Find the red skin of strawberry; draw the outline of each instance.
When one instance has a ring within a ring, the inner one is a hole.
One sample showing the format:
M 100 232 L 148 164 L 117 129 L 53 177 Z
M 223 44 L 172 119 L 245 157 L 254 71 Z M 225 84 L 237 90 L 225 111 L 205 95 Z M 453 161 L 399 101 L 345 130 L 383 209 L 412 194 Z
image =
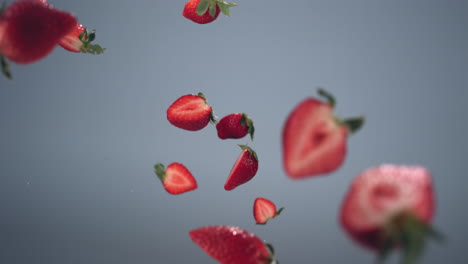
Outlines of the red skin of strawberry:
M 206 102 L 205 98 L 199 95 L 184 95 L 176 100 L 167 110 L 167 118 L 170 123 L 175 126 L 179 128 L 191 131 L 197 131 L 202 129 L 207 126 L 210 120 L 214 122 L 213 112 L 211 107 Z
M 220 9 L 218 5 L 216 5 L 216 11 L 214 17 L 210 16 L 208 9 L 207 12 L 200 16 L 195 12 L 200 1 L 201 0 L 189 0 L 185 5 L 182 14 L 184 17 L 196 23 L 201 24 L 205 24 L 210 23 L 217 19 L 219 15 L 220 11 Z
M 228 226 L 206 226 L 190 231 L 189 234 L 190 238 L 204 251 L 210 256 L 215 259 L 220 263 L 225 264 L 264 264 L 271 263 L 271 258 L 269 250 L 261 240 L 253 234 L 238 227 Z
M 293 179 L 301 179 L 312 176 L 333 172 L 343 164 L 347 150 L 346 140 L 348 131 L 346 126 L 338 124 L 334 119 L 332 106 L 314 98 L 307 98 L 297 105 L 287 118 L 282 132 L 283 164 L 286 172 L 289 177 Z
M 385 232 L 385 226 L 397 215 L 401 213 L 410 213 L 426 224 L 431 222 L 434 212 L 434 199 L 430 173 L 424 167 L 413 166 L 381 165 L 381 166 L 368 169 L 356 177 L 353 181 L 349 190 L 344 199 L 341 210 L 340 221 L 343 228 L 351 237 L 355 241 L 366 248 L 378 251 L 383 248 L 386 237 Z
M 242 123 L 242 118 L 243 114 L 246 118 L 248 118 L 245 114 L 241 113 L 234 113 L 224 117 L 218 122 L 216 126 L 218 137 L 221 139 L 239 139 L 245 137 L 249 132 L 249 126 L 246 119 L 244 126 Z M 250 136 L 253 138 L 253 131 Z
M 19 0 L 8 6 L 0 18 L 0 54 L 12 61 L 19 64 L 26 64 L 33 63 L 49 55 L 57 44 L 59 40 L 73 30 L 73 28 L 77 22 L 76 18 L 72 14 L 53 8 L 42 1 L 34 0 Z
M 232 190 L 237 187 L 251 180 L 255 176 L 258 169 L 258 159 L 253 151 L 247 146 L 241 153 L 238 157 L 234 165 L 233 166 L 224 186 L 224 189 L 228 191 Z
M 164 171 L 164 166 L 161 164 L 155 164 L 155 171 L 157 175 L 160 179 L 166 191 L 171 194 L 176 195 L 180 194 L 197 189 L 197 183 L 195 179 L 191 173 L 184 165 L 180 163 L 174 162 L 167 166 L 167 167 Z

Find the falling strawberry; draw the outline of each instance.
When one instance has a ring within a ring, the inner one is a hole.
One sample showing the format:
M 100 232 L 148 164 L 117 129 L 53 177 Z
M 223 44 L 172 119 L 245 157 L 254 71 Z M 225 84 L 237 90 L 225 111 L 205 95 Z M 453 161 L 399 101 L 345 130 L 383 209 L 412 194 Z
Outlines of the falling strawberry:
M 80 24 L 76 24 L 74 30 L 68 34 L 59 41 L 59 45 L 65 49 L 72 52 L 80 53 L 100 54 L 104 52 L 106 48 L 103 48 L 99 45 L 90 43 L 95 39 L 95 30 L 90 31 L 84 27 Z
M 193 242 L 197 245 L 210 256 L 222 264 L 269 264 L 278 263 L 275 259 L 273 253 L 273 249 L 270 244 L 265 244 L 255 235 L 241 228 L 232 226 L 208 226 L 195 229 L 189 232 L 189 235 Z
M 155 172 L 158 177 L 162 182 L 165 189 L 168 193 L 176 195 L 180 194 L 197 189 L 197 183 L 195 179 L 188 169 L 184 165 L 180 163 L 172 163 L 165 168 L 163 164 L 159 163 L 154 166 Z
M 403 250 L 402 263 L 408 264 L 413 263 L 422 254 L 426 237 L 442 238 L 437 232 L 429 226 L 434 213 L 434 197 L 430 173 L 426 168 L 415 166 L 381 165 L 381 166 L 368 169 L 355 178 L 343 202 L 341 210 L 341 223 L 343 227 L 354 240 L 365 247 L 378 251 L 380 260 L 384 259 L 394 248 Z
M 229 8 L 237 5 L 237 4 L 225 2 L 224 0 L 189 0 L 185 5 L 182 14 L 185 18 L 189 19 L 194 22 L 200 24 L 205 24 L 210 23 L 217 19 L 221 11 L 225 16 L 230 16 L 230 12 Z
M 344 120 L 339 119 L 333 115 L 333 109 L 335 105 L 335 101 L 332 95 L 319 88 L 318 93 L 325 98 L 328 102 L 323 102 L 313 98 L 307 98 L 297 105 L 289 115 L 284 125 L 282 133 L 283 165 L 288 176 L 293 179 L 301 179 L 312 176 L 329 173 L 339 168 L 344 161 L 347 149 L 346 144 L 347 137 L 358 130 L 362 125 L 364 121 L 363 117 Z
M 244 113 L 234 113 L 224 117 L 220 119 L 216 126 L 218 137 L 221 139 L 237 139 L 242 138 L 248 134 L 249 134 L 252 140 L 254 135 L 254 127 L 252 119 Z
M 257 224 L 263 225 L 267 223 L 270 219 L 277 217 L 283 211 L 284 207 L 280 208 L 277 212 L 276 206 L 274 203 L 267 199 L 260 197 L 254 201 L 253 212 L 254 217 Z
M 209 122 L 216 123 L 216 120 L 213 114 L 212 107 L 208 105 L 205 97 L 201 92 L 197 95 L 185 95 L 177 99 L 167 110 L 167 118 L 170 123 L 175 126 L 179 128 L 191 131 L 197 131 L 202 129 L 207 126 Z
M 57 44 L 59 40 L 72 31 L 77 22 L 75 16 L 67 12 L 62 11 L 44 3 L 44 1 L 32 0 L 19 0 L 0 11 L 0 49 L 2 69 L 6 77 L 12 78 L 8 68 L 7 59 L 19 64 L 26 64 L 33 63 L 47 56 Z
M 258 158 L 256 152 L 249 147 L 245 145 L 238 145 L 241 147 L 242 151 L 232 168 L 224 186 L 224 189 L 229 191 L 251 180 L 255 176 L 258 169 Z

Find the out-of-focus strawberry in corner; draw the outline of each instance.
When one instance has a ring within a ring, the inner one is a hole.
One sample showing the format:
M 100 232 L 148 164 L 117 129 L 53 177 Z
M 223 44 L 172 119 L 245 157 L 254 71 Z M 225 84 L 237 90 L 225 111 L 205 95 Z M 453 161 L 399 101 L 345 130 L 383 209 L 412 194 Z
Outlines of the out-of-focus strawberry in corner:
M 230 7 L 237 6 L 237 4 L 233 3 L 226 2 L 223 0 L 189 0 L 185 5 L 182 14 L 184 17 L 196 23 L 201 24 L 207 24 L 212 22 L 217 19 L 221 11 L 225 16 L 230 16 Z
M 330 93 L 320 88 L 317 93 L 325 99 L 325 102 L 314 98 L 306 98 L 294 108 L 285 121 L 282 132 L 282 140 L 283 166 L 288 176 L 292 179 L 303 179 L 308 177 L 331 173 L 339 168 L 344 162 L 347 151 L 347 137 L 360 129 L 364 122 L 364 117 L 352 118 L 343 120 L 333 115 L 333 111 L 336 102 L 334 97 Z
M 415 263 L 423 253 L 425 243 L 428 237 L 439 240 L 443 237 L 430 226 L 434 213 L 434 194 L 430 172 L 426 168 L 419 166 L 413 166 L 391 165 L 387 164 L 365 170 L 354 179 L 343 201 L 341 209 L 340 220 L 342 226 L 352 239 L 364 247 L 378 252 L 378 261 L 382 262 L 395 249 L 403 250 L 401 264 L 410 264 Z

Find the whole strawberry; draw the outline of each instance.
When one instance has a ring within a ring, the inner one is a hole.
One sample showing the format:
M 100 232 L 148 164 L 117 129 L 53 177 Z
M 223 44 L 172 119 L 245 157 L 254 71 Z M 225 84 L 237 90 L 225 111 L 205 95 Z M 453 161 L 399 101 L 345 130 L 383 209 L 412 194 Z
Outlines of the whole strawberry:
M 230 16 L 230 12 L 229 8 L 237 4 L 225 2 L 224 0 L 189 0 L 185 5 L 182 14 L 184 17 L 196 23 L 201 24 L 207 24 L 212 22 L 218 18 L 220 12 L 223 12 L 226 16 Z
M 197 189 L 197 183 L 195 179 L 188 169 L 184 165 L 180 163 L 175 162 L 168 165 L 166 169 L 163 164 L 159 163 L 154 165 L 155 173 L 161 181 L 166 191 L 171 194 L 176 195 L 180 194 Z
M 224 189 L 229 191 L 251 180 L 255 176 L 258 169 L 258 158 L 256 152 L 249 147 L 245 145 L 238 145 L 241 147 L 242 151 L 232 168 L 224 186 Z
M 414 263 L 422 253 L 426 237 L 440 238 L 439 234 L 429 226 L 434 213 L 434 196 L 430 173 L 426 168 L 416 166 L 382 165 L 377 167 L 367 169 L 355 178 L 342 204 L 340 220 L 343 227 L 354 241 L 367 248 L 378 251 L 378 257 L 382 260 L 394 249 L 403 249 L 402 263 L 407 264 Z
M 220 119 L 216 126 L 218 137 L 221 139 L 237 139 L 242 138 L 249 134 L 253 141 L 254 131 L 255 131 L 252 119 L 248 115 L 244 113 L 234 113 L 224 117 Z
M 175 126 L 179 128 L 191 131 L 197 131 L 202 129 L 207 126 L 209 122 L 216 123 L 216 120 L 213 114 L 212 107 L 207 104 L 205 96 L 201 93 L 197 95 L 193 95 L 191 94 L 182 96 L 172 103 L 167 110 L 167 118 L 170 123 Z
M 79 53 L 101 54 L 106 50 L 103 48 L 99 45 L 90 43 L 95 39 L 95 30 L 90 31 L 84 27 L 80 24 L 76 24 L 73 30 L 68 34 L 60 40 L 58 44 L 63 48 L 69 51 Z
M 325 98 L 326 102 L 313 98 L 307 98 L 298 104 L 288 116 L 283 128 L 282 135 L 283 165 L 288 176 L 293 179 L 301 179 L 312 176 L 333 172 L 341 166 L 345 158 L 347 150 L 346 140 L 348 136 L 358 130 L 362 125 L 364 121 L 363 117 L 344 120 L 342 120 L 333 115 L 333 109 L 335 105 L 335 100 L 332 95 L 319 88 L 319 94 Z
M 189 235 L 193 242 L 197 245 L 210 256 L 222 264 L 268 264 L 277 263 L 273 255 L 273 250 L 271 246 L 262 242 L 257 236 L 241 228 L 232 226 L 221 226 L 208 226 L 195 229 L 189 232 Z
M 42 1 L 32 0 L 20 0 L 13 3 L 4 10 L 0 16 L 0 54 L 6 58 L 18 64 L 26 64 L 35 62 L 47 56 L 57 44 L 59 40 L 72 31 L 77 22 L 76 18 L 72 14 L 56 9 Z

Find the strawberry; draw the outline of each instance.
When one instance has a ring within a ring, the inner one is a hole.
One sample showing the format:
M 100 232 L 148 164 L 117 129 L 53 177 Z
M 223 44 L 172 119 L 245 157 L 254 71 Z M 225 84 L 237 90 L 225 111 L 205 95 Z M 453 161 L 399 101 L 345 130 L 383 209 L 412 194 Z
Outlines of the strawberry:
M 332 95 L 319 88 L 318 93 L 325 98 L 328 102 L 323 102 L 314 98 L 307 98 L 298 104 L 288 116 L 283 128 L 282 135 L 283 165 L 288 176 L 293 179 L 301 179 L 312 176 L 329 173 L 339 168 L 344 161 L 347 149 L 346 144 L 347 137 L 352 133 L 356 132 L 362 125 L 364 121 L 363 117 L 345 120 L 341 120 L 333 115 L 333 109 L 335 104 L 335 100 Z
M 155 172 L 158 177 L 162 182 L 165 189 L 168 193 L 176 195 L 180 194 L 197 189 L 197 183 L 195 179 L 188 169 L 184 165 L 180 163 L 172 163 L 165 168 L 163 164 L 159 163 L 154 166 Z
M 224 0 L 189 0 L 185 5 L 182 14 L 184 17 L 196 23 L 201 24 L 205 24 L 210 23 L 217 19 L 220 12 L 223 12 L 226 16 L 230 16 L 230 12 L 229 8 L 238 4 L 225 2 Z
M 257 236 L 241 228 L 232 226 L 207 226 L 189 231 L 189 235 L 193 242 L 197 245 L 210 256 L 222 264 L 267 264 L 278 263 L 273 256 L 273 248 L 268 244 L 263 243 Z
M 229 191 L 251 180 L 255 175 L 258 169 L 258 158 L 256 152 L 249 147 L 245 145 L 238 145 L 241 147 L 242 151 L 231 170 L 229 175 L 224 186 L 224 189 Z
M 102 48 L 100 45 L 92 44 L 91 43 L 95 38 L 95 30 L 91 31 L 88 30 L 80 24 L 76 24 L 72 32 L 71 32 L 60 40 L 59 43 L 60 46 L 69 51 L 78 53 L 80 52 L 85 53 L 96 54 L 100 54 L 104 52 L 106 48 Z
M 263 225 L 267 223 L 270 219 L 277 217 L 284 209 L 284 207 L 280 208 L 277 212 L 276 206 L 274 203 L 267 199 L 260 197 L 254 201 L 253 212 L 254 217 L 257 224 Z
M 73 30 L 73 28 L 77 22 L 76 18 L 72 14 L 56 9 L 49 5 L 46 5 L 43 1 L 33 0 L 19 0 L 7 7 L 0 16 L 0 54 L 6 58 L 18 64 L 26 64 L 35 62 L 47 56 L 57 44 L 59 40 Z
M 249 134 L 252 140 L 254 135 L 254 128 L 252 119 L 248 117 L 245 113 L 234 113 L 224 117 L 220 119 L 216 126 L 218 137 L 221 139 L 237 139 L 242 138 L 248 134 Z
M 403 263 L 408 264 L 414 262 L 422 253 L 425 237 L 441 238 L 439 234 L 429 226 L 434 213 L 434 197 L 430 173 L 426 168 L 416 166 L 382 165 L 377 167 L 367 169 L 354 179 L 349 190 L 344 199 L 341 210 L 340 222 L 346 232 L 358 243 L 365 247 L 379 252 L 379 258 L 383 259 L 395 248 L 400 248 L 404 251 L 403 256 Z
M 212 107 L 208 105 L 205 97 L 201 92 L 197 95 L 186 95 L 182 96 L 175 101 L 167 110 L 167 118 L 170 123 L 175 126 L 179 128 L 191 131 L 197 131 L 202 129 L 207 126 L 208 122 L 217 123 L 213 113 Z

